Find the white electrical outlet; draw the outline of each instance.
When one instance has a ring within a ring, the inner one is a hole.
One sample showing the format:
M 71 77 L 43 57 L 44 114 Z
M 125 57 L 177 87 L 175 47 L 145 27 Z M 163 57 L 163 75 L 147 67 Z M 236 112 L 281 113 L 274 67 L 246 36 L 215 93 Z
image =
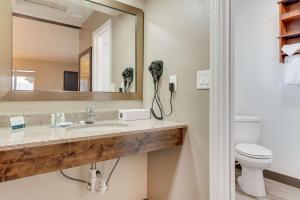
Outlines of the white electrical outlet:
M 169 78 L 169 83 L 173 83 L 174 85 L 174 92 L 177 91 L 177 75 L 171 75 Z
M 209 89 L 210 87 L 210 72 L 209 70 L 206 70 L 202 71 L 198 71 L 197 74 L 197 89 Z

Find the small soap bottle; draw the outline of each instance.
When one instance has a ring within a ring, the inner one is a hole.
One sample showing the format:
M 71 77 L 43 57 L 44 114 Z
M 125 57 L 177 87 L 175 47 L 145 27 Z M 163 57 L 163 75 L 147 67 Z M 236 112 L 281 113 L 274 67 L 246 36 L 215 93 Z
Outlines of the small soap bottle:
M 61 113 L 61 118 L 60 122 L 63 123 L 65 122 L 65 114 L 63 113 Z
M 53 127 L 53 129 L 56 125 L 56 118 L 55 114 L 51 114 L 51 127 Z
M 60 126 L 59 125 L 61 122 L 61 114 L 60 113 L 56 113 L 56 126 Z

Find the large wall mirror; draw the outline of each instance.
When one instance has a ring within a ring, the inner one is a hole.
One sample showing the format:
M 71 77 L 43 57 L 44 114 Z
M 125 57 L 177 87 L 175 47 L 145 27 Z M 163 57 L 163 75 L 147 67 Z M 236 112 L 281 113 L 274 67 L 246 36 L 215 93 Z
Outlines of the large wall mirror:
M 11 5 L 12 19 L 12 56 L 11 79 L 11 91 L 2 97 L 2 100 L 20 101 L 29 100 L 135 100 L 142 99 L 143 53 L 143 10 L 112 0 L 13 0 Z

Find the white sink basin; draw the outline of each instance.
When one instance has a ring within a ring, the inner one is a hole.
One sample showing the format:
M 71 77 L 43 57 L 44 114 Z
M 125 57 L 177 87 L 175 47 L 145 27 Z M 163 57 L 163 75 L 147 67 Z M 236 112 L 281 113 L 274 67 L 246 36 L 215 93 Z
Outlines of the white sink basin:
M 89 133 L 105 131 L 112 130 L 118 130 L 123 129 L 129 126 L 128 125 L 128 124 L 116 122 L 97 122 L 99 123 L 92 124 L 76 125 L 66 128 L 67 131 L 78 132 L 85 132 Z

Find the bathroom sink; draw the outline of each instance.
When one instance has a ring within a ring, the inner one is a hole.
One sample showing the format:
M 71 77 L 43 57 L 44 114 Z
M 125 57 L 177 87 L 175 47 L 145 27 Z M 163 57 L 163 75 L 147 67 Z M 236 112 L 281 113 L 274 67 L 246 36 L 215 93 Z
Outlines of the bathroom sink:
M 128 124 L 117 122 L 101 122 L 93 124 L 76 125 L 66 128 L 67 131 L 78 132 L 85 132 L 89 133 L 105 131 L 114 130 L 118 130 L 123 129 L 129 126 L 128 125 Z

